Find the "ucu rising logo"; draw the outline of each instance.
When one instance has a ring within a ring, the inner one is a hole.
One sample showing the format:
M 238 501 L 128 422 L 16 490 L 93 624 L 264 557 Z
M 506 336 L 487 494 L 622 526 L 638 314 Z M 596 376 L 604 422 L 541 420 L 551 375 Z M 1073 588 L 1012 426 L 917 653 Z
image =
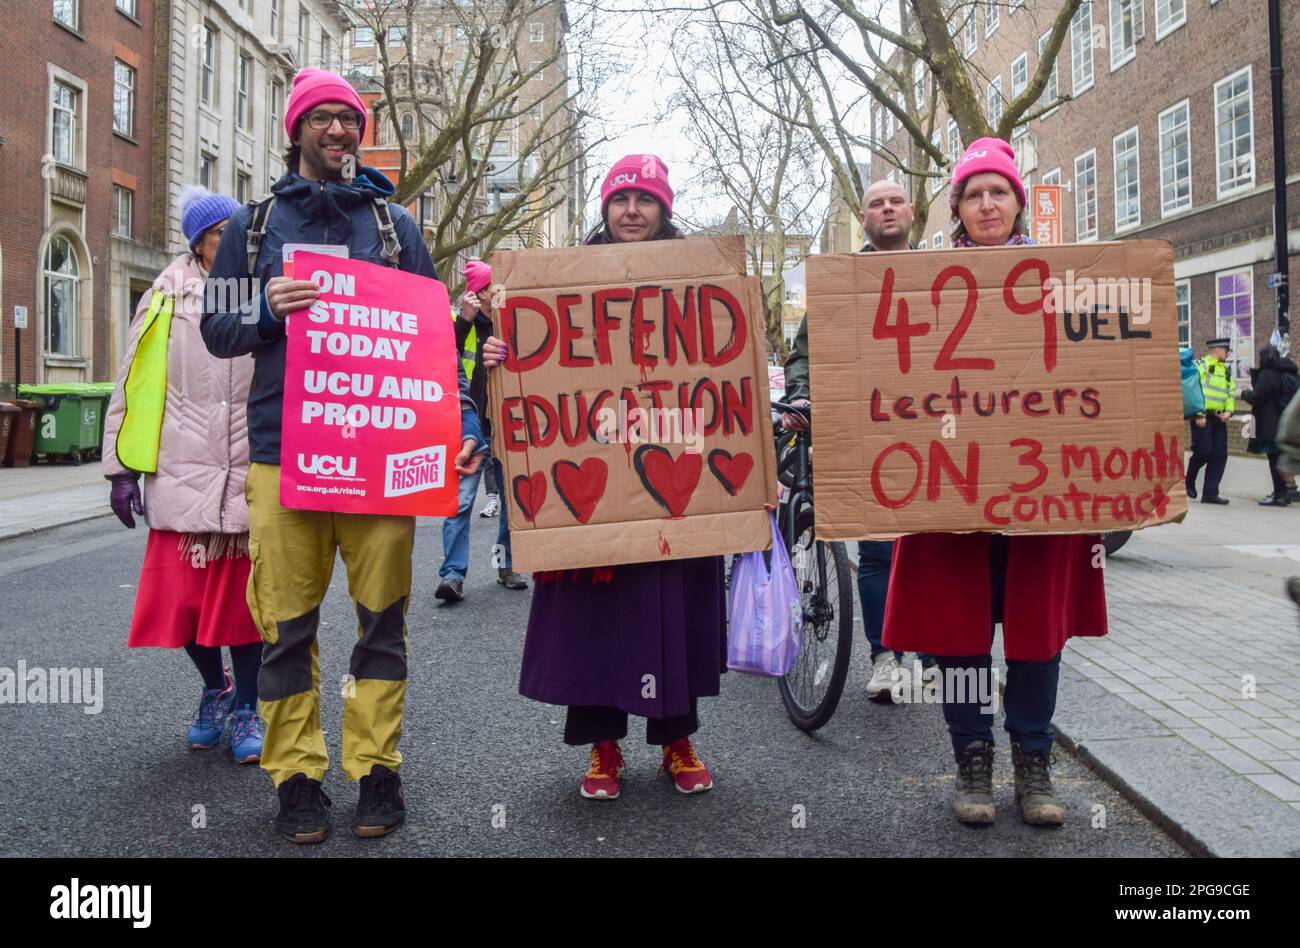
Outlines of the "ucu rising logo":
M 340 475 L 352 477 L 356 477 L 356 457 L 345 459 L 339 456 L 329 456 L 311 455 L 310 460 L 306 460 L 303 454 L 298 453 L 298 465 L 301 472 L 316 475 Z
M 637 174 L 624 172 L 609 178 L 606 184 L 606 188 L 613 188 L 625 185 L 636 185 L 638 177 Z

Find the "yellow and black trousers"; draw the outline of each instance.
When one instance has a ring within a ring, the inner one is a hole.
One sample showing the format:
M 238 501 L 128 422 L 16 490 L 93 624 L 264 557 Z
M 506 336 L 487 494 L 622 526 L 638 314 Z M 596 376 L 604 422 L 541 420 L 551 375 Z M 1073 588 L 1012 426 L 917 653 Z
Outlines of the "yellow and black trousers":
M 317 637 L 321 605 L 332 576 L 336 549 L 343 559 L 358 621 L 356 641 L 341 689 L 344 704 L 342 744 L 343 770 L 350 779 L 359 780 L 377 763 L 397 771 L 402 759 L 398 746 L 401 737 L 407 679 L 407 630 L 404 618 L 410 595 L 415 518 L 287 509 L 280 505 L 280 467 L 252 462 L 245 485 L 250 525 L 249 552 L 252 563 L 247 595 L 249 607 L 265 644 L 259 679 L 259 710 L 266 727 L 261 764 L 277 786 L 297 772 L 321 781 L 329 765 L 320 719 L 320 678 Z

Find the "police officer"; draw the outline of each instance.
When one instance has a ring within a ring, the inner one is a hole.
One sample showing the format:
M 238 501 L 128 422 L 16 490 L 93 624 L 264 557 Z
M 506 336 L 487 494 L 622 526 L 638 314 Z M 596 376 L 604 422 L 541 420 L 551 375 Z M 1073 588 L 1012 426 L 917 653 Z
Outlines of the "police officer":
M 1207 341 L 1207 354 L 1196 362 L 1205 400 L 1205 412 L 1194 419 L 1192 430 L 1192 455 L 1186 474 L 1186 490 L 1189 498 L 1197 499 L 1196 478 L 1202 467 L 1206 468 L 1202 503 L 1227 505 L 1229 501 L 1219 495 L 1219 485 L 1227 463 L 1227 447 L 1228 433 L 1226 424 L 1235 408 L 1231 372 L 1226 363 L 1230 345 L 1229 338 L 1215 338 Z

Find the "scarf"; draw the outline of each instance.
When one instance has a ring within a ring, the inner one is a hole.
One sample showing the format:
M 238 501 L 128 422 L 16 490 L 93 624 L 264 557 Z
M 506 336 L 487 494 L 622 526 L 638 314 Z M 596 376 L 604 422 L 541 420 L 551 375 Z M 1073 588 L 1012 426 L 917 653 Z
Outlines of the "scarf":
M 1024 234 L 1015 233 L 1005 242 L 1004 246 L 1021 245 L 1035 245 L 1037 243 Z M 954 239 L 953 244 L 954 248 L 972 248 L 979 247 L 984 245 L 975 244 L 968 234 L 965 234 L 960 237 Z

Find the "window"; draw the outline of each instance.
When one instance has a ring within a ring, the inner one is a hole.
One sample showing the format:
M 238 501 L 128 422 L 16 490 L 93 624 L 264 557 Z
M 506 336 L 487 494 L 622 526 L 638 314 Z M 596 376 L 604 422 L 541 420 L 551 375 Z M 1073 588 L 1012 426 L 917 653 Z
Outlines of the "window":
M 1002 77 L 999 75 L 990 81 L 986 95 L 988 124 L 996 131 L 1001 121 L 1003 110 L 1002 85 Z
M 540 43 L 544 42 L 545 32 L 545 27 L 544 23 L 529 23 L 529 41 L 532 43 Z
M 300 7 L 298 15 L 297 48 L 297 61 L 300 66 L 305 66 L 308 47 L 309 16 L 305 10 Z
M 391 47 L 396 46 L 404 46 L 406 41 L 406 31 L 405 27 L 397 26 L 390 26 L 387 31 L 387 45 Z
M 531 115 L 533 120 L 540 123 L 544 120 L 544 103 L 540 100 L 533 104 L 531 111 Z
M 964 53 L 968 56 L 972 55 L 976 51 L 977 45 L 977 8 L 972 4 L 968 9 L 964 30 Z
M 53 0 L 53 17 L 55 21 L 75 30 L 79 27 L 79 0 Z
M 1059 186 L 1061 182 L 1061 171 L 1059 167 L 1050 171 L 1043 173 L 1040 184 Z
M 133 119 L 136 70 L 115 58 L 114 65 L 113 115 L 113 130 L 128 137 L 134 135 L 134 126 Z
M 400 127 L 402 140 L 409 144 L 415 139 L 415 126 L 413 113 L 409 112 L 404 112 L 400 118 Z
M 52 134 L 53 154 L 56 161 L 69 166 L 80 166 L 80 142 L 79 115 L 80 93 L 78 89 L 66 83 L 56 80 L 52 89 Z
M 1092 86 L 1094 77 L 1093 62 L 1092 14 L 1092 0 L 1084 0 L 1074 15 L 1071 22 L 1072 92 L 1076 97 Z
M 130 189 L 116 185 L 113 185 L 113 219 L 111 231 L 113 235 L 128 238 L 132 238 L 133 206 L 133 193 Z
M 935 177 L 931 178 L 930 190 L 932 195 L 937 193 L 941 190 L 945 183 L 940 171 L 939 161 L 931 157 L 929 164 L 929 170 L 935 173 Z M 932 146 L 940 153 L 943 154 L 943 145 L 941 132 L 937 131 L 932 135 L 931 142 Z
M 46 252 L 44 264 L 45 353 L 71 356 L 79 355 L 78 337 L 80 310 L 79 264 L 71 243 L 65 238 L 57 236 L 51 240 Z
M 888 108 L 882 109 L 884 121 L 883 135 L 882 142 L 889 142 L 892 138 L 894 134 L 894 113 Z
M 1159 114 L 1158 123 L 1161 174 L 1161 206 L 1163 216 L 1192 206 L 1189 129 L 1189 103 L 1185 100 Z
M 917 245 L 917 249 L 922 250 L 928 249 L 928 238 L 923 238 Z
M 871 110 L 872 118 L 872 129 L 875 142 L 881 142 L 883 135 L 883 117 L 881 108 L 876 104 Z
M 359 63 L 352 66 L 352 70 L 359 76 L 369 78 L 374 76 L 374 63 Z
M 944 245 L 943 231 L 938 231 L 933 235 L 932 245 L 933 249 L 942 249 Z
M 274 150 L 279 150 L 282 141 L 281 120 L 283 105 L 283 85 L 277 80 L 269 83 L 268 100 L 268 119 L 269 127 L 267 139 L 270 147 Z
M 235 178 L 235 196 L 237 201 L 241 204 L 246 203 L 252 199 L 252 180 L 250 175 L 246 173 L 237 172 Z
M 1076 241 L 1095 240 L 1097 233 L 1096 155 L 1095 149 L 1075 158 L 1074 165 L 1075 217 L 1076 225 Z
M 218 58 L 217 44 L 218 40 L 215 28 L 209 24 L 204 24 L 203 28 L 201 64 L 200 69 L 200 91 L 202 104 L 211 107 L 215 105 L 217 98 L 217 90 L 214 77 Z
M 537 70 L 532 77 L 532 82 L 543 82 L 545 79 L 545 68 L 542 61 L 534 60 L 529 62 L 529 71 Z
M 1214 85 L 1217 164 L 1217 193 L 1220 197 L 1254 184 L 1253 145 L 1253 115 L 1251 97 L 1251 71 L 1248 67 Z
M 1186 21 L 1186 0 L 1155 0 L 1156 28 L 1156 39 L 1158 40 L 1184 25 Z
M 321 67 L 327 69 L 331 69 L 332 46 L 331 37 L 322 29 L 320 44 Z
M 948 137 L 948 149 L 947 153 L 950 160 L 950 164 L 954 167 L 961 154 L 961 142 L 959 130 L 956 121 L 950 118 L 948 121 L 947 133 Z
M 374 43 L 374 32 L 372 28 L 368 27 L 357 27 L 354 32 L 354 46 L 359 48 L 364 47 L 373 47 Z
M 1178 339 L 1180 347 L 1191 347 L 1190 320 L 1191 313 L 1190 298 L 1190 280 L 1182 280 L 1175 283 L 1175 301 L 1177 321 Z
M 251 130 L 253 117 L 251 89 L 253 78 L 253 63 L 251 57 L 246 54 L 241 53 L 238 58 L 237 86 L 236 97 L 236 123 L 238 128 L 245 130 Z
M 1140 224 L 1141 215 L 1140 200 L 1140 167 L 1138 129 L 1134 127 L 1113 138 L 1114 175 L 1115 231 L 1119 231 Z
M 913 84 L 914 98 L 919 108 L 923 105 L 925 98 L 925 65 L 922 60 L 918 60 L 914 63 L 913 70 Z
M 282 16 L 283 10 L 282 6 L 283 0 L 270 0 L 270 20 L 272 37 L 278 41 L 282 38 Z
M 217 178 L 216 171 L 216 159 L 207 153 L 200 154 L 199 171 L 199 183 L 204 187 L 210 190 L 214 189 Z
M 1023 93 L 1028 84 L 1028 76 L 1027 53 L 1023 53 L 1014 60 L 1011 67 L 1011 99 L 1013 100 Z
M 1054 62 L 1042 94 L 1038 102 L 1040 108 L 1045 108 L 1059 98 L 1059 62 Z M 1044 33 L 1038 41 L 1038 53 L 1041 61 L 1051 33 Z
M 1112 71 L 1134 58 L 1136 41 L 1143 35 L 1143 21 L 1144 17 L 1142 0 L 1110 0 L 1110 67 Z
M 1241 269 L 1216 274 L 1216 302 L 1217 334 L 1233 340 L 1232 355 L 1241 358 L 1238 354 L 1244 351 L 1248 355 L 1253 352 L 1253 268 L 1247 267 Z M 1245 344 L 1237 343 L 1240 339 L 1246 340 Z
M 986 0 L 985 5 L 985 33 L 986 37 L 991 36 L 997 29 L 999 25 L 1000 16 L 998 7 L 1000 0 Z
M 137 0 L 116 0 L 115 6 L 117 10 L 134 18 L 137 14 Z

